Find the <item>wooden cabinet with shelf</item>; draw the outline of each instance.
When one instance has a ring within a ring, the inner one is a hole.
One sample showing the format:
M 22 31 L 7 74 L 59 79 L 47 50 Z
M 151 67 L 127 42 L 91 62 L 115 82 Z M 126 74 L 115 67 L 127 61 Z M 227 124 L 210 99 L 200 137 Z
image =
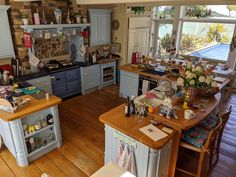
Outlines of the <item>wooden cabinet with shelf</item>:
M 116 82 L 116 61 L 111 62 L 102 64 L 100 64 L 101 80 L 101 89 L 103 86 L 112 85 L 110 84 L 115 84 Z

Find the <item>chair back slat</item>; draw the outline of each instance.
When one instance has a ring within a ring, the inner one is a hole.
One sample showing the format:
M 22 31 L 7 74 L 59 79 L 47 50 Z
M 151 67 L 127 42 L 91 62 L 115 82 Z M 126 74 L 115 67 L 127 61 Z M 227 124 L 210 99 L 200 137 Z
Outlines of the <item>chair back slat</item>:
M 218 134 L 220 129 L 221 129 L 222 124 L 222 120 L 220 116 L 218 122 L 218 123 L 216 127 L 211 130 L 210 131 L 206 141 L 204 145 L 205 150 L 206 149 L 209 149 L 214 142 L 216 138 L 215 138 Z
M 232 106 L 230 106 L 229 110 L 226 112 L 220 115 L 220 116 L 222 119 L 222 125 L 225 126 L 229 118 L 232 111 Z

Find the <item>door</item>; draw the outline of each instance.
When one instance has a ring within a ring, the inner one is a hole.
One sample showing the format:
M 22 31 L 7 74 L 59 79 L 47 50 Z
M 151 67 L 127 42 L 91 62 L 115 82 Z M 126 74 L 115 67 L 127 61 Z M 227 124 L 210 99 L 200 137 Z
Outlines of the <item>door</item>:
M 143 55 L 147 56 L 148 52 L 149 35 L 149 28 L 139 28 L 141 29 L 137 29 L 137 35 L 138 51 Z
M 128 45 L 128 53 L 127 60 L 127 64 L 130 64 L 132 59 L 132 53 L 137 51 L 138 49 L 138 33 L 137 29 L 129 29 L 129 34 L 128 38 L 129 36 Z
M 110 30 L 111 26 L 110 28 L 111 15 L 109 14 L 102 14 L 100 17 L 99 25 L 100 33 L 100 45 L 106 45 L 110 44 L 110 36 L 111 38 Z
M 91 14 L 90 17 L 91 24 L 91 28 L 90 28 L 91 30 L 90 35 L 91 33 L 90 41 L 90 45 L 93 46 L 99 45 L 99 37 L 100 33 L 99 26 L 99 19 L 100 19 L 99 15 L 95 14 Z
M 1 38 L 0 47 L 0 58 L 13 57 L 15 56 L 14 53 L 13 45 L 12 40 L 11 33 L 10 29 L 9 24 L 7 13 L 7 11 L 0 11 L 0 40 Z

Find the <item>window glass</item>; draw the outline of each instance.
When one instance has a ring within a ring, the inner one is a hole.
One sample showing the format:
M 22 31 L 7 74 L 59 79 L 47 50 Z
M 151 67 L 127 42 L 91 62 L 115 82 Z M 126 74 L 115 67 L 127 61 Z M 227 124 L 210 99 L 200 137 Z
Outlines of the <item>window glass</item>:
M 185 6 L 185 17 L 190 18 L 203 18 L 220 19 L 236 19 L 236 5 L 194 5 L 190 6 Z
M 228 58 L 230 47 L 230 43 L 233 36 L 235 24 L 208 23 L 200 22 L 183 22 L 183 26 L 182 31 L 180 45 L 180 52 L 181 54 L 194 56 L 202 58 L 215 59 L 219 60 L 226 61 Z
M 174 17 L 175 11 L 175 7 L 173 6 L 160 6 L 156 7 L 156 8 L 154 17 L 160 19 L 169 19 Z
M 157 51 L 156 49 L 157 53 L 156 52 L 157 56 L 159 54 L 163 54 L 168 53 L 168 51 L 171 47 L 171 37 L 173 28 L 173 24 L 163 24 L 163 23 L 159 25 L 158 35 L 157 40 Z

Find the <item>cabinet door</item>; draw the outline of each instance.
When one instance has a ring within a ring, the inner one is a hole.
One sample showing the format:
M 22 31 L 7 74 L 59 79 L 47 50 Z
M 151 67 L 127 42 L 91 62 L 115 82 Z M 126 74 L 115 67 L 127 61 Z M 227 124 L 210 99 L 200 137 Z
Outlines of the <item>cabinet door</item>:
M 138 33 L 136 29 L 130 29 L 129 32 L 128 48 L 127 64 L 130 64 L 132 59 L 132 54 L 133 52 L 137 52 L 138 50 L 138 42 L 137 37 L 138 39 Z
M 99 45 L 99 40 L 100 36 L 99 38 L 100 33 L 99 26 L 99 20 L 100 18 L 98 14 L 91 14 L 90 17 L 91 26 L 90 29 L 91 29 L 90 36 L 90 46 L 94 46 Z
M 124 71 L 121 71 L 120 76 L 120 96 L 126 98 L 128 97 L 126 96 L 135 96 L 135 98 L 138 94 L 138 89 L 139 75 L 137 74 L 132 73 Z
M 10 29 L 9 24 L 7 13 L 6 11 L 0 11 L 0 41 L 1 39 L 0 46 L 0 58 L 13 57 L 14 57 L 14 52 L 12 40 L 11 33 Z
M 60 87 L 65 85 L 66 83 L 66 79 L 65 72 L 59 72 L 57 73 L 53 73 L 55 74 L 51 75 L 55 77 L 55 80 L 52 84 L 53 87 Z
M 149 36 L 149 28 L 140 28 L 142 29 L 137 29 L 137 39 L 138 47 L 138 51 L 142 53 L 141 54 L 146 56 L 148 54 L 148 50 Z
M 67 90 L 66 85 L 60 85 L 62 86 L 53 87 L 53 94 L 61 98 L 62 98 L 66 97 L 68 93 L 67 94 Z
M 92 65 L 94 66 L 85 67 L 84 70 L 84 89 L 86 90 L 96 87 L 100 85 L 100 70 L 99 65 Z
M 66 80 L 67 90 L 68 94 L 71 94 L 69 95 L 81 92 L 81 81 L 80 68 L 75 68 L 77 69 L 74 69 L 66 71 Z
M 110 27 L 111 21 L 110 23 L 111 19 L 111 15 L 109 14 L 102 14 L 100 17 L 99 21 L 100 23 L 99 22 L 100 35 L 99 44 L 102 45 L 106 45 L 110 44 L 110 40 L 111 34 L 110 35 L 111 28 L 110 30 L 111 26 Z

